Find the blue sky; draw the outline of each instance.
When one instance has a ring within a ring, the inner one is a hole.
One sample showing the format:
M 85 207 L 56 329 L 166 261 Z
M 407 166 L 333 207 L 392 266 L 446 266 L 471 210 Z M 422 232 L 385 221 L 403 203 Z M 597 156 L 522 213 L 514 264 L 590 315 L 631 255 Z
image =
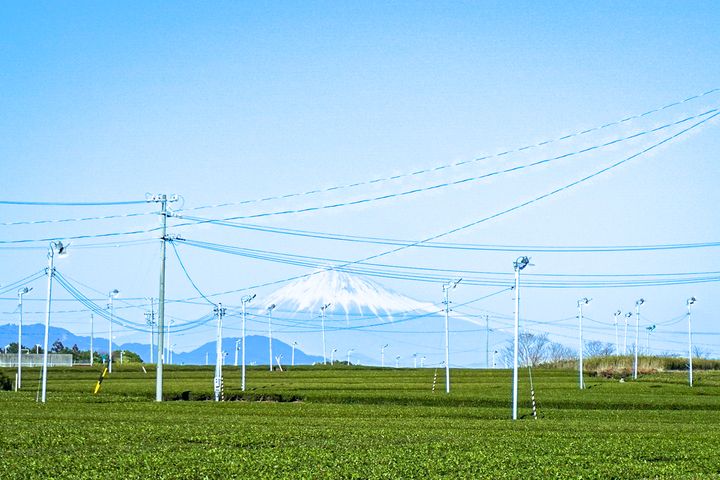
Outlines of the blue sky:
M 45 3 L 5 2 L 0 17 L 0 148 L 2 199 L 42 201 L 137 200 L 149 192 L 180 193 L 185 208 L 254 199 L 373 179 L 472 159 L 602 125 L 720 87 L 720 50 L 717 31 L 720 9 L 715 2 L 572 2 L 391 2 L 216 2 L 201 5 L 188 2 L 103 2 Z M 446 241 L 514 245 L 637 245 L 717 241 L 720 237 L 717 219 L 717 119 L 576 188 L 449 237 Z M 586 155 L 458 186 L 358 206 L 248 220 L 262 225 L 358 235 L 421 240 L 531 199 L 631 155 L 683 128 L 672 127 Z M 720 106 L 720 94 L 711 94 L 667 110 L 574 139 L 429 174 L 329 193 L 196 212 L 200 217 L 221 218 L 344 202 L 433 185 L 557 156 L 672 123 Z M 546 321 L 574 316 L 577 297 L 593 296 L 588 316 L 609 323 L 616 308 L 630 309 L 637 297 L 646 297 L 647 323 L 663 323 L 682 314 L 686 297 L 698 296 L 695 322 L 699 331 L 717 332 L 714 310 L 718 283 L 654 287 L 602 289 L 528 289 L 523 295 L 523 314 Z M 126 298 L 157 296 L 158 247 L 150 243 L 112 248 L 78 249 L 59 266 L 67 275 L 103 292 L 118 288 Z M 533 254 L 535 274 L 618 274 L 719 271 L 717 248 L 652 252 L 560 254 Z M 219 292 L 303 274 L 303 269 L 178 247 L 189 271 L 203 292 Z M 319 241 L 205 226 L 177 230 L 189 239 L 352 261 L 384 251 L 382 246 Z M 409 249 L 383 258 L 384 263 L 454 269 L 510 271 L 516 252 L 463 253 Z M 0 226 L 0 240 L 18 240 L 124 231 L 157 226 L 157 217 L 151 216 L 30 226 Z M 0 206 L 0 221 L 46 220 L 154 211 L 151 205 L 76 208 Z M 33 249 L 0 249 L 0 285 L 44 268 L 46 242 L 36 242 Z M 440 284 L 380 279 L 388 287 L 425 301 L 440 302 Z M 171 255 L 168 270 L 170 299 L 196 296 Z M 681 323 L 655 332 L 667 340 L 660 351 L 682 350 Z M 509 293 L 476 306 L 511 316 L 513 312 Z M 206 306 L 172 306 L 168 313 L 187 320 L 205 314 Z M 492 287 L 460 287 L 456 292 L 458 303 L 492 293 Z M 213 337 L 210 326 L 178 341 L 178 348 L 189 348 Z M 76 314 L 58 314 L 57 323 L 80 331 L 87 326 Z M 546 330 L 571 343 L 572 324 L 549 325 Z M 355 347 L 372 353 L 379 338 L 359 335 Z M 14 322 L 14 301 L 4 300 L 0 322 Z M 609 341 L 607 327 L 599 325 L 588 337 Z M 718 352 L 716 336 L 697 339 Z M 219 300 L 237 306 L 241 292 Z M 318 346 L 308 337 L 306 350 L 318 354 Z M 39 282 L 34 293 L 39 298 L 45 287 Z

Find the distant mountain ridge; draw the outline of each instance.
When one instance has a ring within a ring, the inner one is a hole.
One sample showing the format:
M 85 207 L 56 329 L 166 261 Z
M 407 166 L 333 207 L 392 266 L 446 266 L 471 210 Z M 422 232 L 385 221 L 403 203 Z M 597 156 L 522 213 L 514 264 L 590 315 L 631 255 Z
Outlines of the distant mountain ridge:
M 209 364 L 215 364 L 216 348 L 215 341 L 210 341 L 189 352 L 173 353 L 173 364 L 204 365 L 207 354 Z M 246 364 L 268 365 L 269 360 L 269 337 L 253 335 L 246 337 Z M 81 350 L 88 350 L 90 346 L 90 336 L 77 336 L 68 330 L 58 327 L 49 327 L 49 345 L 58 340 L 62 342 L 65 347 L 72 348 L 75 344 Z M 39 324 L 23 325 L 23 345 L 32 349 L 36 344 L 42 345 L 44 338 L 44 324 Z M 114 349 L 131 351 L 139 355 L 145 362 L 149 362 L 150 356 L 150 345 L 141 343 L 123 343 L 113 347 Z M 281 364 L 290 365 L 292 357 L 292 346 L 273 338 L 273 356 L 282 355 Z M 17 341 L 17 325 L 13 324 L 0 325 L 0 348 Z M 236 341 L 239 345 L 239 338 L 233 337 L 225 337 L 222 343 L 222 350 L 227 353 L 225 360 L 225 366 L 234 364 Z M 311 364 L 322 361 L 322 357 L 307 354 L 296 347 L 295 352 L 295 365 Z M 108 338 L 94 337 L 93 346 L 95 351 L 108 352 Z M 156 344 L 153 349 L 153 360 L 156 360 Z

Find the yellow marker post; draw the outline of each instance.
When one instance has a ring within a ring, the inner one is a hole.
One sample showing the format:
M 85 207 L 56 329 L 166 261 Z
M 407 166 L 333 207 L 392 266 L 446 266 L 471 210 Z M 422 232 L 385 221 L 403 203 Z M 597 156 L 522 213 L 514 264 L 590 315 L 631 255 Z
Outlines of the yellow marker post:
M 101 385 L 108 372 L 108 368 L 106 366 L 103 371 L 97 382 L 93 392 L 93 394 L 97 394 L 99 391 L 101 387 Z

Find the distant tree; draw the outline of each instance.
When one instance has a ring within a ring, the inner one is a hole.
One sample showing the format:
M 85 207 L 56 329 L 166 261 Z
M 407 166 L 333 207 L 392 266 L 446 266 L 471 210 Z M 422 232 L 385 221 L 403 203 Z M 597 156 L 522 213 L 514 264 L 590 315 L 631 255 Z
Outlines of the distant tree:
M 706 350 L 694 344 L 693 349 L 693 357 L 703 359 L 708 358 L 709 354 L 710 353 Z
M 57 353 L 62 353 L 65 349 L 65 348 L 62 342 L 59 339 L 54 342 L 53 343 L 50 352 Z
M 74 344 L 71 350 L 73 354 L 79 354 L 80 352 L 79 348 L 78 348 L 77 344 Z
M 143 363 L 142 359 L 137 353 L 127 350 L 123 350 L 123 361 L 131 363 Z M 120 357 L 120 351 L 113 351 L 113 362 L 119 365 Z
M 614 347 L 612 343 L 608 343 L 599 341 L 591 341 L 585 343 L 584 348 L 584 354 L 589 357 L 602 357 L 609 356 L 613 355 L 614 351 Z
M 547 360 L 551 362 L 558 362 L 573 359 L 577 356 L 576 352 L 572 349 L 560 343 L 552 342 L 548 347 Z
M 518 340 L 519 344 L 518 361 L 520 365 L 525 366 L 529 365 L 534 366 L 538 365 L 546 359 L 548 352 L 549 339 L 547 333 L 539 334 L 534 334 L 525 332 L 520 334 Z M 507 345 L 501 352 L 501 359 L 507 365 L 513 365 L 514 349 L 514 340 L 509 340 Z

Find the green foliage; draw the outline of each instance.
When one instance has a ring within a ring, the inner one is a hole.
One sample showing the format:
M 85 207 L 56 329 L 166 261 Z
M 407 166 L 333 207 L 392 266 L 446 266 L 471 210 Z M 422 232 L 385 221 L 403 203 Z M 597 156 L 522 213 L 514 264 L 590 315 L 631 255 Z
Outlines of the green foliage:
M 11 390 L 12 388 L 12 383 L 11 379 L 6 376 L 3 372 L 0 372 L 0 390 Z
M 686 372 L 658 373 L 623 382 L 601 377 L 587 377 L 587 390 L 577 389 L 577 372 L 554 369 L 533 369 L 533 378 L 540 419 L 531 418 L 528 375 L 523 368 L 520 379 L 520 421 L 509 421 L 510 372 L 506 370 L 452 370 L 452 394 L 431 390 L 435 369 L 402 369 L 336 366 L 296 367 L 283 372 L 269 372 L 263 367 L 248 368 L 247 391 L 240 392 L 238 368 L 224 368 L 225 397 L 238 401 L 211 402 L 213 367 L 165 367 L 165 392 L 168 402 L 154 403 L 154 370 L 144 373 L 140 365 L 116 365 L 96 397 L 90 393 L 103 367 L 50 368 L 47 405 L 35 403 L 38 369 L 26 369 L 22 392 L 0 392 L 0 405 L 5 429 L 15 434 L 0 436 L 0 470 L 5 478 L 223 478 L 601 478 L 719 478 L 720 462 L 714 448 L 720 443 L 720 372 L 697 372 L 695 388 L 686 386 Z

